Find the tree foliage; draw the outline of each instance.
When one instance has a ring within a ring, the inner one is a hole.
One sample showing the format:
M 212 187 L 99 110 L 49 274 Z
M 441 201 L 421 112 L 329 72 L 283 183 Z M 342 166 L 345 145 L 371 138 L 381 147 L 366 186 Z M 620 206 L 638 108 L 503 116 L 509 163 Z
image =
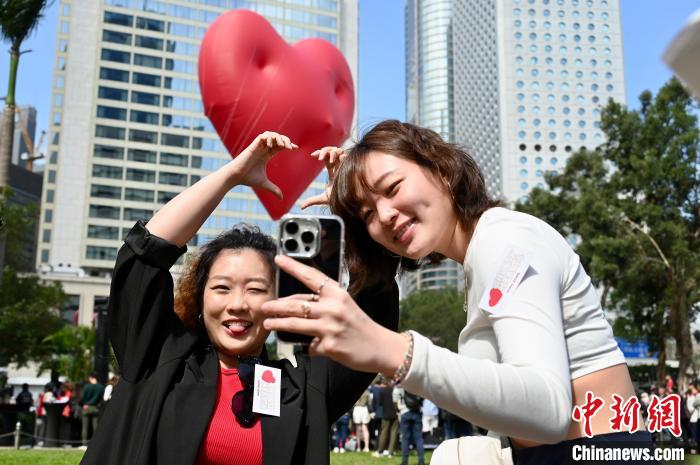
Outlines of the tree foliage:
M 0 342 L 0 365 L 6 365 L 13 362 L 23 366 L 30 360 L 44 356 L 49 349 L 43 342 L 44 338 L 61 328 L 65 324 L 58 315 L 57 309 L 64 305 L 66 297 L 60 284 L 54 283 L 47 285 L 42 283 L 37 276 L 19 276 L 11 267 L 6 267 L 3 273 L 0 288 Z
M 73 381 L 85 381 L 94 370 L 95 329 L 87 326 L 76 326 L 66 325 L 56 332 L 46 337 L 43 342 L 48 351 L 41 358 L 40 371 L 53 370 L 66 376 Z
M 409 329 L 415 330 L 429 338 L 436 344 L 456 352 L 459 334 L 466 323 L 466 314 L 463 309 L 464 295 L 453 288 L 444 288 L 446 289 L 418 291 L 403 299 L 400 304 L 400 319 L 399 326 L 402 331 Z
M 686 371 L 692 364 L 690 324 L 698 314 L 700 297 L 700 166 L 698 158 L 700 147 L 700 133 L 696 116 L 697 104 L 675 77 L 664 85 L 655 97 L 647 90 L 640 96 L 641 108 L 635 111 L 611 100 L 602 112 L 601 127 L 608 139 L 594 151 L 584 149 L 571 156 L 562 174 L 545 176 L 552 191 L 536 189 L 527 201 L 515 207 L 538 216 L 578 242 L 577 250 L 593 280 L 603 288 L 603 305 L 617 310 L 616 330 L 628 337 L 645 337 L 652 350 L 659 350 L 659 378 L 663 378 L 665 366 L 665 339 L 670 336 L 676 340 L 680 382 L 684 384 Z

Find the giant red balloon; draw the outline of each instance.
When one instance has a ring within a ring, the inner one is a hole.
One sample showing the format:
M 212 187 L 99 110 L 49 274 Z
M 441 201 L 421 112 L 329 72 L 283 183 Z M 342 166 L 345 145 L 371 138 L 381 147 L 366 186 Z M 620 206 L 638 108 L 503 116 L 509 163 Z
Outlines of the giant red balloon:
M 330 43 L 321 39 L 306 39 L 291 46 L 281 38 L 265 18 L 249 10 L 235 10 L 223 14 L 213 22 L 203 38 L 199 60 L 199 82 L 206 115 L 211 121 L 229 152 L 234 157 L 250 144 L 257 135 L 265 131 L 273 131 L 286 135 L 299 146 L 299 150 L 281 152 L 269 162 L 267 170 L 270 180 L 282 189 L 284 197 L 281 201 L 265 190 L 256 189 L 257 195 L 274 220 L 284 215 L 323 168 L 323 164 L 308 155 L 320 147 L 341 145 L 349 135 L 354 111 L 354 90 L 351 73 L 347 63 L 340 51 Z

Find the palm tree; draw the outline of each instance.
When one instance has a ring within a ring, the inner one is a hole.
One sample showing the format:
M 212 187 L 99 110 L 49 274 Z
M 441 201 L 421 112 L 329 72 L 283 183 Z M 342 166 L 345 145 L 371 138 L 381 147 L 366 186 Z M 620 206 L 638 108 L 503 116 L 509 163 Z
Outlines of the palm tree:
M 2 119 L 2 138 L 0 142 L 0 187 L 9 186 L 9 168 L 12 150 L 14 129 L 15 99 L 16 78 L 21 53 L 20 48 L 22 43 L 37 26 L 44 10 L 53 0 L 0 0 L 0 36 L 5 41 L 10 42 L 10 69 L 8 87 Z

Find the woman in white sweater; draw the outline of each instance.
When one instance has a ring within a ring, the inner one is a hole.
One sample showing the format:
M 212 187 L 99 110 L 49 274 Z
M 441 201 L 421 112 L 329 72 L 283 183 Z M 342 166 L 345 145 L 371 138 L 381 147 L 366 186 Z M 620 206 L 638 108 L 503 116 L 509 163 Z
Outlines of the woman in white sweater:
M 397 121 L 384 121 L 372 129 L 347 153 L 330 147 L 314 153 L 328 165 L 334 179 L 330 193 L 331 210 L 346 221 L 347 263 L 356 286 L 393 283 L 397 270 L 415 269 L 420 260 L 436 262 L 447 257 L 464 265 L 466 279 L 465 324 L 459 338 L 458 354 L 437 346 L 417 332 L 394 333 L 370 321 L 354 303 L 350 294 L 318 273 L 286 257 L 277 257 L 278 265 L 306 282 L 311 290 L 320 291 L 321 300 L 309 303 L 304 295 L 265 303 L 263 310 L 271 316 L 264 325 L 269 329 L 294 331 L 315 336 L 309 351 L 332 358 L 355 369 L 381 372 L 390 380 L 479 426 L 510 438 L 517 464 L 563 463 L 571 458 L 572 445 L 590 441 L 600 447 L 616 441 L 633 441 L 651 446 L 651 436 L 643 429 L 632 436 L 624 424 L 620 433 L 609 425 L 614 393 L 626 400 L 635 395 L 623 354 L 618 347 L 590 279 L 568 242 L 547 224 L 534 217 L 499 207 L 487 194 L 482 173 L 472 157 L 459 148 L 442 140 L 434 131 Z M 606 403 L 590 421 L 588 432 L 583 422 L 572 420 L 572 407 L 584 404 L 589 390 Z

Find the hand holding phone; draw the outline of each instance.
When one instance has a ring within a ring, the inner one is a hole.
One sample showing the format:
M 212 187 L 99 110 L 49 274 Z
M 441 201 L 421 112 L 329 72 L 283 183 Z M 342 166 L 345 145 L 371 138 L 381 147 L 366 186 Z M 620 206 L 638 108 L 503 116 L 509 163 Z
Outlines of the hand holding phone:
M 343 261 L 344 239 L 344 223 L 340 217 L 333 215 L 314 216 L 310 215 L 285 215 L 279 222 L 278 245 L 279 253 L 289 256 L 308 266 L 315 268 L 331 279 L 340 282 Z M 283 271 L 278 269 L 277 276 L 277 298 L 298 294 L 309 294 L 315 291 L 310 289 L 295 278 Z M 309 344 L 313 337 L 287 332 L 278 332 L 279 340 L 300 344 Z

